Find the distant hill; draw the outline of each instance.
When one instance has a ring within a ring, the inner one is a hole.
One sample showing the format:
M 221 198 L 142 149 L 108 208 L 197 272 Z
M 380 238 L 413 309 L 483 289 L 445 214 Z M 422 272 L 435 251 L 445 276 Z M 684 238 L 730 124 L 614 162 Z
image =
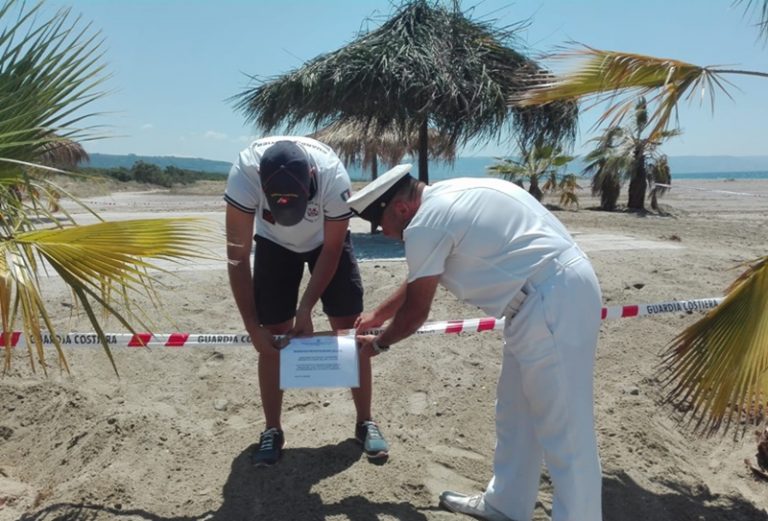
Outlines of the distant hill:
M 120 155 L 94 153 L 90 155 L 90 162 L 78 165 L 82 167 L 101 168 L 117 168 L 121 167 L 130 168 L 136 161 L 142 161 L 163 168 L 171 166 L 186 170 L 201 172 L 219 173 L 225 176 L 229 171 L 232 164 L 228 162 L 197 158 L 193 158 L 169 156 L 145 156 L 133 154 Z

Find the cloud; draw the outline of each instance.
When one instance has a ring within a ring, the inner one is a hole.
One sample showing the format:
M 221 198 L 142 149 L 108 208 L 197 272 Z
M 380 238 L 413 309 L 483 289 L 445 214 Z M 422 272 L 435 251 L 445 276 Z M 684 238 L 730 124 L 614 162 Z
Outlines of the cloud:
M 206 139 L 220 141 L 227 139 L 227 134 L 210 130 L 204 133 L 203 137 Z
M 236 142 L 245 143 L 250 143 L 256 139 L 256 136 L 252 135 L 240 135 L 236 140 Z
M 141 125 L 140 129 L 143 130 L 149 130 L 154 128 L 154 124 L 152 123 L 146 123 L 142 125 Z

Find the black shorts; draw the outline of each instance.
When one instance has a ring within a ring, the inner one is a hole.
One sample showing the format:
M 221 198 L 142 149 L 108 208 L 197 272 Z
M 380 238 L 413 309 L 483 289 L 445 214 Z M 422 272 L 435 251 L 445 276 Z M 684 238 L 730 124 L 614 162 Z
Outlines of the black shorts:
M 322 246 L 305 253 L 296 253 L 262 237 L 255 236 L 256 246 L 254 260 L 254 293 L 258 315 L 263 325 L 273 325 L 282 323 L 293 318 L 298 304 L 299 288 L 304 273 L 304 263 L 308 264 L 311 273 L 319 256 Z M 363 309 L 363 288 L 359 270 L 352 246 L 349 231 L 347 233 L 336 272 L 321 296 L 324 312 L 330 317 L 342 317 L 360 314 Z

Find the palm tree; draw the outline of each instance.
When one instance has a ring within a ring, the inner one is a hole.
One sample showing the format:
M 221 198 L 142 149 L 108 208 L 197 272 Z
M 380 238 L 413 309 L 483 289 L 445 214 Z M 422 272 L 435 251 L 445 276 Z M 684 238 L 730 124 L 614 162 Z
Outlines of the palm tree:
M 235 96 L 236 108 L 244 112 L 247 119 L 268 132 L 283 125 L 289 131 L 302 123 L 319 129 L 333 121 L 350 118 L 357 120 L 375 133 L 393 129 L 404 136 L 419 135 L 419 179 L 428 183 L 429 128 L 434 128 L 454 146 L 476 138 L 493 138 L 509 127 L 525 142 L 572 142 L 575 136 L 577 113 L 575 103 L 555 103 L 539 108 L 509 107 L 505 100 L 525 86 L 524 78 L 536 70 L 546 77 L 538 64 L 509 46 L 522 24 L 499 30 L 491 23 L 470 20 L 456 7 L 448 9 L 437 0 L 407 0 L 390 19 L 374 30 L 360 34 L 358 38 L 339 50 L 316 57 L 295 70 L 259 84 Z
M 609 127 L 602 135 L 592 140 L 597 143 L 594 149 L 587 154 L 586 158 L 587 164 L 583 171 L 584 175 L 591 175 L 591 192 L 593 196 L 600 196 L 600 209 L 613 212 L 616 208 L 622 182 L 620 171 L 620 156 L 611 153 L 615 148 L 615 142 L 621 127 Z
M 75 141 L 96 137 L 79 128 L 81 122 L 93 114 L 82 114 L 82 110 L 103 94 L 95 90 L 104 79 L 99 36 L 64 9 L 47 16 L 40 2 L 31 7 L 18 0 L 5 0 L 0 6 L 0 108 L 0 317 L 4 339 L 4 368 L 9 369 L 12 360 L 11 333 L 21 321 L 33 371 L 36 359 L 46 372 L 42 335 L 47 330 L 55 344 L 61 365 L 69 369 L 46 305 L 40 274 L 41 270 L 53 270 L 68 284 L 81 307 L 88 316 L 107 353 L 112 360 L 96 311 L 100 308 L 111 314 L 133 332 L 129 320 L 137 320 L 147 327 L 130 307 L 131 299 L 137 292 L 152 295 L 153 277 L 147 272 L 155 266 L 146 259 L 176 259 L 199 255 L 194 243 L 206 226 L 192 219 L 157 219 L 137 221 L 103 222 L 88 226 L 69 225 L 73 218 L 62 221 L 41 204 L 41 199 L 63 191 L 39 172 L 62 171 L 44 164 L 61 160 L 64 146 L 77 156 Z M 25 197 L 18 197 L 17 186 L 24 186 Z
M 698 425 L 710 431 L 733 424 L 734 418 L 758 421 L 764 414 L 765 399 L 768 394 L 768 256 L 752 262 L 746 271 L 726 290 L 727 296 L 722 303 L 673 339 L 664 356 L 665 383 L 669 386 L 668 400 L 683 405 Z M 581 65 L 568 74 L 542 83 L 541 78 L 530 77 L 531 89 L 509 100 L 515 106 L 539 106 L 553 102 L 572 101 L 588 97 L 609 96 L 610 105 L 601 118 L 601 122 L 611 117 L 614 125 L 629 112 L 640 96 L 649 99 L 656 107 L 648 122 L 653 136 L 665 131 L 679 102 L 692 96 L 694 92 L 707 90 L 714 103 L 714 93 L 720 91 L 731 97 L 725 88 L 727 75 L 750 75 L 768 78 L 768 73 L 708 66 L 702 67 L 676 60 L 587 48 L 560 56 L 566 58 L 585 58 Z M 768 0 L 762 0 L 759 4 L 760 20 L 758 26 L 762 36 L 768 39 Z M 746 0 L 748 9 L 754 2 Z
M 658 209 L 657 198 L 662 192 L 656 188 L 656 183 L 669 183 L 669 169 L 666 156 L 657 151 L 663 140 L 678 135 L 679 131 L 663 131 L 652 134 L 646 134 L 648 127 L 648 117 L 646 100 L 641 97 L 635 105 L 632 124 L 622 127 L 609 127 L 601 137 L 597 139 L 598 145 L 587 157 L 589 162 L 585 170 L 594 172 L 592 187 L 594 195 L 601 194 L 601 208 L 614 210 L 622 180 L 629 180 L 628 208 L 635 210 L 644 210 L 645 197 L 648 184 L 652 186 L 652 207 Z
M 506 158 L 487 168 L 489 172 L 513 182 L 522 182 L 527 179 L 529 186 L 528 192 L 541 202 L 544 192 L 540 186 L 540 179 L 546 179 L 544 191 L 557 191 L 560 186 L 559 178 L 561 169 L 574 158 L 563 153 L 562 148 L 558 146 L 538 144 L 527 150 L 521 145 L 522 155 L 521 159 Z M 562 185 L 566 190 L 570 187 L 572 195 L 576 196 L 571 183 L 566 183 Z

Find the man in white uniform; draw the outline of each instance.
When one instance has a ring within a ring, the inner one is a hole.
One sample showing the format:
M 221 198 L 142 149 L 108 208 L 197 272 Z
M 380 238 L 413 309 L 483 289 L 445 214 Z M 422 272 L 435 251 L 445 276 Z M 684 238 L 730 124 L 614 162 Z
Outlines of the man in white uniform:
M 272 335 L 308 336 L 313 334 L 311 312 L 318 300 L 322 300 L 324 310 L 333 329 L 351 329 L 362 310 L 363 289 L 348 230 L 349 219 L 352 214 L 346 201 L 350 193 L 350 181 L 344 166 L 330 147 L 313 139 L 301 137 L 271 137 L 258 140 L 242 151 L 230 170 L 225 194 L 228 267 L 231 289 L 245 326 L 259 355 L 259 384 L 266 425 L 251 461 L 257 466 L 272 466 L 281 456 L 284 440 L 281 422 L 282 392 L 279 387 L 279 347 Z M 386 458 L 388 446 L 371 415 L 372 376 L 370 357 L 360 356 L 360 387 L 352 390 L 357 416 L 355 435 L 370 459 Z M 300 301 L 298 296 L 305 263 L 309 265 L 311 276 Z M 250 255 L 254 239 L 256 244 L 252 277 Z
M 476 305 L 489 315 L 505 318 L 502 368 L 497 387 L 496 414 L 496 444 L 492 478 L 483 494 L 468 496 L 446 490 L 440 497 L 441 504 L 448 509 L 491 521 L 503 520 L 528 521 L 532 519 L 540 478 L 542 459 L 546 464 L 554 486 L 552 521 L 601 521 L 601 474 L 593 417 L 593 365 L 600 323 L 601 297 L 598 281 L 589 261 L 560 222 L 548 210 L 520 187 L 500 179 L 452 179 L 428 186 L 409 176 L 410 165 L 397 166 L 349 198 L 350 208 L 362 218 L 381 225 L 384 235 L 404 240 L 408 280 L 373 312 L 362 314 L 356 324 L 359 332 L 375 328 L 392 319 L 379 335 L 359 335 L 360 351 L 376 355 L 415 332 L 427 318 L 438 282 L 466 302 Z

